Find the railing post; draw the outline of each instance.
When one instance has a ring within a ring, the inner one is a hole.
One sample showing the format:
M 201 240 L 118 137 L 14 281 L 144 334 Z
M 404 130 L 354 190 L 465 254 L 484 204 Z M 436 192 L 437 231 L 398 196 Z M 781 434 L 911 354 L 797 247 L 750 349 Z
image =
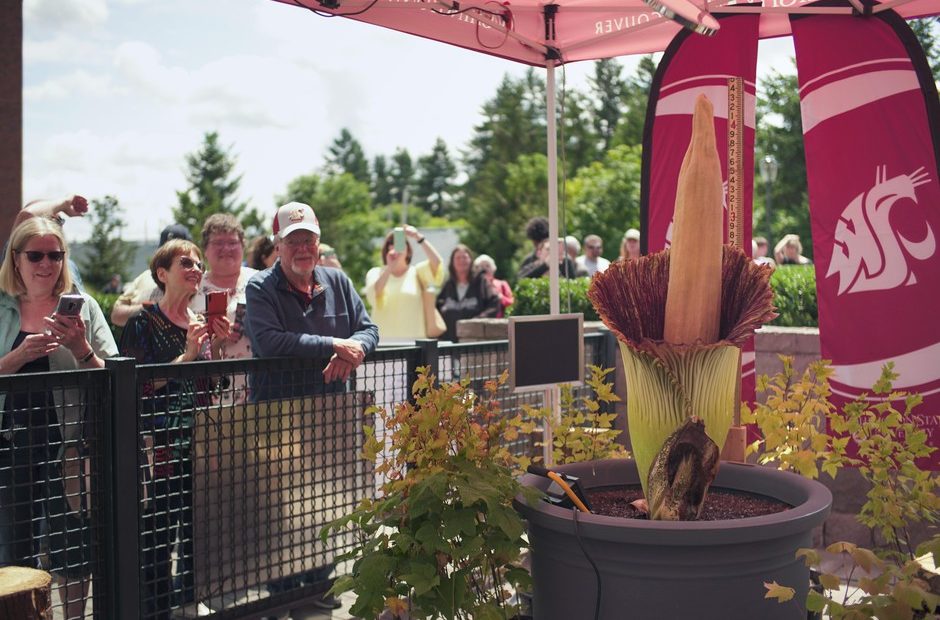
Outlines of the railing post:
M 109 596 L 111 611 L 107 618 L 140 618 L 140 584 L 141 562 L 139 531 L 139 439 L 136 360 L 132 358 L 110 358 L 104 363 L 110 372 L 111 410 L 105 422 L 106 444 L 110 451 L 108 479 L 110 486 L 110 506 L 111 536 L 106 538 L 110 546 L 108 550 Z
M 409 400 L 413 399 L 411 387 L 417 379 L 417 369 L 424 366 L 430 367 L 430 373 L 436 377 L 439 377 L 439 360 L 438 341 L 435 339 L 418 339 L 415 344 L 418 350 L 417 357 L 413 367 L 410 363 L 407 370 L 408 376 Z

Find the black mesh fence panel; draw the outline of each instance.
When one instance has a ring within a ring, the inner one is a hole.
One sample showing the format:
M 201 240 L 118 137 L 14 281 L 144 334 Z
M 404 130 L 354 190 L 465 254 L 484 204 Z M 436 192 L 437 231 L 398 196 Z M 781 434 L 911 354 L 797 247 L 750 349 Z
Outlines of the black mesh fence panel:
M 53 610 L 56 618 L 100 618 L 106 605 L 108 590 L 102 544 L 107 527 L 106 468 L 100 416 L 96 415 L 100 403 L 108 401 L 108 373 L 103 370 L 10 375 L 0 376 L 0 400 L 2 407 L 0 442 L 0 565 L 17 565 L 49 571 L 53 576 Z

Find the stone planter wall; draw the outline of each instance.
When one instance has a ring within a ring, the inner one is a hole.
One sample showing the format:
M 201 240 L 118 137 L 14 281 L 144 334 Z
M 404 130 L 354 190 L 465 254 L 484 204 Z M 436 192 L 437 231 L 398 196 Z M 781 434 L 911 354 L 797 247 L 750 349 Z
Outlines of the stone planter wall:
M 824 546 L 836 541 L 848 541 L 871 548 L 875 542 L 869 529 L 858 523 L 855 516 L 864 502 L 868 486 L 856 470 L 843 470 L 835 481 L 827 476 L 822 477 L 821 482 L 829 488 L 833 495 L 832 511 L 826 522 L 816 533 L 814 542 L 815 546 Z M 774 374 L 783 369 L 778 355 L 788 355 L 794 357 L 794 367 L 797 372 L 802 372 L 810 362 L 820 358 L 819 332 L 817 328 L 791 327 L 765 327 L 756 332 L 755 343 L 757 374 Z M 504 340 L 508 338 L 508 319 L 475 319 L 459 322 L 458 335 L 461 341 Z M 626 389 L 622 361 L 618 355 L 616 361 L 615 390 L 622 400 L 617 410 L 619 414 L 615 427 L 624 431 L 621 436 L 629 449 L 625 413 Z M 607 330 L 601 322 L 585 322 L 585 333 Z M 912 538 L 923 540 L 928 536 L 925 529 L 919 532 L 912 532 Z

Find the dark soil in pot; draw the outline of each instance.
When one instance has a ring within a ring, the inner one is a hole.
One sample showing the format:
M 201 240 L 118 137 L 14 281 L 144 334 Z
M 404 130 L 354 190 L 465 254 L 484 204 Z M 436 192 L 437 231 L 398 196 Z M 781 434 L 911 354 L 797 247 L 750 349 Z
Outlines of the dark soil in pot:
M 752 517 L 778 513 L 793 507 L 789 504 L 758 494 L 734 491 L 718 488 L 709 489 L 705 501 L 703 511 L 699 521 L 711 521 Z M 631 519 L 647 519 L 646 515 L 631 504 L 643 498 L 642 490 L 639 484 L 619 487 L 604 487 L 590 489 L 586 492 L 594 514 Z

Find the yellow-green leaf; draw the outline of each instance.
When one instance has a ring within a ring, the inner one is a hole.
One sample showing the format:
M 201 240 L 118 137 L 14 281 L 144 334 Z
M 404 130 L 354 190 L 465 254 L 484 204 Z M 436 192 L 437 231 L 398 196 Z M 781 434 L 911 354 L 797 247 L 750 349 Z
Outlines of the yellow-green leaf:
M 775 599 L 780 603 L 790 601 L 795 596 L 795 589 L 788 587 L 779 585 L 775 581 L 769 583 L 765 582 L 764 585 L 767 591 L 765 594 L 765 599 Z
M 838 589 L 841 584 L 841 580 L 838 575 L 832 574 L 821 574 L 819 577 L 820 582 L 825 589 L 832 590 Z

